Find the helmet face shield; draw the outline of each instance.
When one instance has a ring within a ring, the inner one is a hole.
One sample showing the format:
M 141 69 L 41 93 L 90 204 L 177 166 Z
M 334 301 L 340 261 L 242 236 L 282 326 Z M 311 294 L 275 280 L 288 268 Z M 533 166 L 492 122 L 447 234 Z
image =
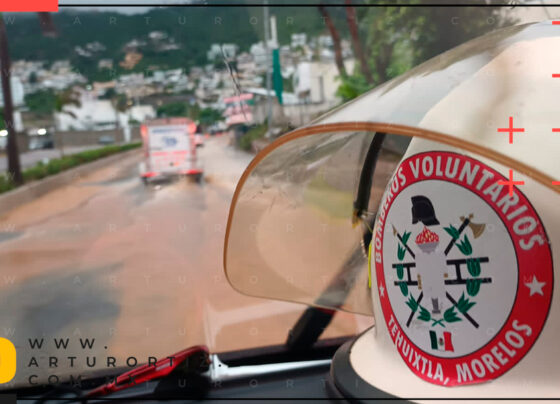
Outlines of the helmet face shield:
M 413 176 L 433 170 L 434 178 L 424 179 L 406 191 L 406 202 L 398 206 L 397 214 L 386 229 L 401 242 L 401 248 L 409 251 L 413 248 L 423 251 L 436 241 L 429 238 L 440 237 L 439 244 L 451 232 L 461 229 L 459 243 L 470 230 L 474 241 L 484 244 L 498 225 L 488 212 L 476 214 L 478 199 L 465 196 L 456 190 L 461 184 L 448 185 L 439 179 L 447 180 L 456 176 L 474 181 L 473 176 L 484 174 L 480 187 L 491 180 L 483 167 L 472 173 L 474 162 L 461 163 L 460 156 L 469 155 L 476 161 L 489 160 L 487 156 L 491 156 L 527 173 L 543 182 L 552 180 L 515 161 L 466 142 L 463 149 L 449 146 L 448 142 L 457 142 L 453 137 L 441 135 L 442 142 L 420 140 L 425 136 L 433 138 L 439 135 L 419 132 L 412 143 L 425 142 L 430 150 L 454 150 L 455 154 L 443 155 L 411 163 L 404 160 L 411 140 L 408 136 L 387 134 L 373 166 L 367 164 L 366 156 L 376 134 L 387 128 L 380 125 L 379 130 L 335 131 L 317 126 L 317 133 L 293 134 L 274 143 L 253 161 L 239 183 L 230 211 L 224 260 L 228 279 L 235 289 L 248 295 L 289 301 L 371 315 L 370 288 L 372 275 L 368 273 L 368 247 L 376 217 L 383 214 L 382 195 L 403 180 L 403 168 L 410 169 Z M 356 223 L 355 213 L 362 171 L 373 173 L 365 207 Z M 491 191 L 497 200 L 497 208 L 513 204 L 507 197 L 508 169 L 495 173 L 504 184 Z M 456 211 L 456 218 L 441 216 L 450 209 Z M 482 285 L 476 280 L 469 283 L 471 290 Z M 483 150 L 486 157 L 472 152 L 473 148 Z M 512 184 L 513 189 L 524 189 L 521 185 Z M 424 228 L 428 238 L 420 240 Z M 457 211 L 460 201 L 464 205 Z
M 242 180 L 234 197 L 229 220 L 225 259 L 227 277 L 233 287 L 245 294 L 346 310 L 371 315 L 372 311 L 367 284 L 367 256 L 362 244 L 363 227 L 352 224 L 353 206 L 360 173 L 367 149 L 373 138 L 373 132 L 330 132 L 325 134 L 301 137 L 282 144 L 252 163 Z M 384 172 L 383 183 L 388 180 L 400 157 L 392 154 L 391 159 L 378 173 Z

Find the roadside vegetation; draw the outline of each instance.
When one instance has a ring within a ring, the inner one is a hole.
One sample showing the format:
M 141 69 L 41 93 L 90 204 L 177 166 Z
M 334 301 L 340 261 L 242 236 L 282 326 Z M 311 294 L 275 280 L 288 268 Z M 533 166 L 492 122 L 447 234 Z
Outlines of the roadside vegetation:
M 500 7 L 365 7 L 360 8 L 346 7 L 348 28 L 337 29 L 335 23 L 331 28 L 331 36 L 335 42 L 349 30 L 356 62 L 353 72 L 346 72 L 343 64 L 338 64 L 340 85 L 337 93 L 344 103 L 389 80 L 400 75 L 427 60 L 467 41 L 502 27 L 514 24 L 516 21 L 506 15 Z M 498 0 L 487 0 L 487 5 L 499 4 Z M 408 3 L 418 6 L 422 3 L 417 0 Z
M 248 151 L 252 150 L 252 142 L 258 139 L 262 139 L 267 131 L 267 127 L 266 123 L 261 125 L 258 125 L 251 128 L 247 132 L 240 136 L 238 143 L 239 147 L 243 150 Z
M 27 183 L 45 178 L 46 177 L 57 174 L 68 169 L 87 163 L 118 153 L 124 152 L 141 146 L 141 142 L 121 145 L 112 145 L 96 149 L 86 151 L 50 160 L 46 163 L 40 162 L 34 166 L 27 169 L 23 170 L 23 174 L 24 182 Z M 0 175 L 0 194 L 16 188 L 16 184 L 12 181 L 10 177 L 5 175 Z

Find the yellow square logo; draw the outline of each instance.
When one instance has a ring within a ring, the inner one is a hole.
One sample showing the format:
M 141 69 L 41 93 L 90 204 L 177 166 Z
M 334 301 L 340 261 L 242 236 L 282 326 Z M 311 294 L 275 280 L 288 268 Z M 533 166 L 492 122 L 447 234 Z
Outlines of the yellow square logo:
M 16 349 L 13 343 L 7 339 L 4 338 L 0 338 L 0 383 L 6 383 L 10 381 L 14 378 L 16 371 Z

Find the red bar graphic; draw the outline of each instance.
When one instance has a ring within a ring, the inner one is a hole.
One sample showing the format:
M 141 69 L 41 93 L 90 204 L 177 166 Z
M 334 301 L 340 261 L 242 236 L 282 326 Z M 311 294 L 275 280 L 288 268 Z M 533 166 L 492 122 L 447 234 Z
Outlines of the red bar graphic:
M 0 3 L 0 12 L 54 12 L 58 11 L 58 0 L 2 0 Z

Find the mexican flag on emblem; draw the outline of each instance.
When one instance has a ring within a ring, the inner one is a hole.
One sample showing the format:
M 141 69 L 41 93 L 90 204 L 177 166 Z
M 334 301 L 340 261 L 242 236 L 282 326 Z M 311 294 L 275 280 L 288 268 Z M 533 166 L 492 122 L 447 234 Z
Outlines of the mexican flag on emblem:
M 431 346 L 432 349 L 442 351 L 449 351 L 453 353 L 454 349 L 452 341 L 452 336 L 451 332 L 446 331 L 439 333 L 433 330 L 429 331 Z

